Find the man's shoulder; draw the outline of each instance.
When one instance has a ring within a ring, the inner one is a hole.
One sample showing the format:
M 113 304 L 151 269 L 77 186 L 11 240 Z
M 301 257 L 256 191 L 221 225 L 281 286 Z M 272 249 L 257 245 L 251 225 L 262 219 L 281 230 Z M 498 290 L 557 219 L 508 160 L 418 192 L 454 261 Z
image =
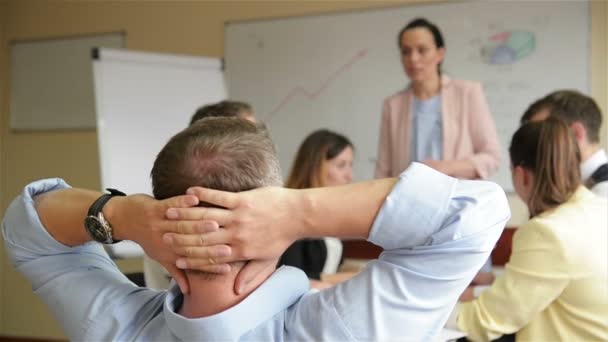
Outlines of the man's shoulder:
M 595 169 L 593 173 L 592 173 L 590 177 L 590 181 L 594 184 L 600 184 L 598 183 L 608 182 L 608 163 L 604 163 Z
M 608 199 L 608 180 L 607 180 L 595 184 L 591 189 L 592 192 L 597 195 L 603 198 Z

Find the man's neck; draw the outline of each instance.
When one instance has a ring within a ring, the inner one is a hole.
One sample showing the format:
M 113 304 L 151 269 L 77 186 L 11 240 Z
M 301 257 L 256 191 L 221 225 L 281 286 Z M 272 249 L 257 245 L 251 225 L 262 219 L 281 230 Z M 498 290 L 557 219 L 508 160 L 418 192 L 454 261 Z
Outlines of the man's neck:
M 200 276 L 189 276 L 190 286 L 190 294 L 184 294 L 184 301 L 179 313 L 183 316 L 189 318 L 197 318 L 204 317 L 216 314 L 226 310 L 242 301 L 249 293 L 243 294 L 237 296 L 234 292 L 233 287 L 235 274 L 229 274 L 227 275 L 219 275 L 212 279 L 205 279 Z
M 209 277 L 204 275 L 188 274 L 188 279 L 190 283 L 190 294 L 184 294 L 183 304 L 178 313 L 187 318 L 198 318 L 210 316 L 224 311 L 238 304 L 258 288 L 274 271 L 274 269 L 267 272 L 261 273 L 248 284 L 246 291 L 239 295 L 236 295 L 234 289 L 235 279 L 239 272 L 234 272 L 224 275 L 217 275 L 213 277 Z

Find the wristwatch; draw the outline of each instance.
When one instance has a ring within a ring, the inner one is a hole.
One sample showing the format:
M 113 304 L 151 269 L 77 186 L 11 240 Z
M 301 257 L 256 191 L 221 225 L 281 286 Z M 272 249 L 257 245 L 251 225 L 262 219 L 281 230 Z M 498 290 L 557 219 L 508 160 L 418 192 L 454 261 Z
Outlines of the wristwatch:
M 108 188 L 109 193 L 101 196 L 92 204 L 84 221 L 85 229 L 92 239 L 98 242 L 106 244 L 112 244 L 122 241 L 120 240 L 114 240 L 112 228 L 108 221 L 104 217 L 102 210 L 105 204 L 114 196 L 125 196 L 127 195 L 119 190 Z

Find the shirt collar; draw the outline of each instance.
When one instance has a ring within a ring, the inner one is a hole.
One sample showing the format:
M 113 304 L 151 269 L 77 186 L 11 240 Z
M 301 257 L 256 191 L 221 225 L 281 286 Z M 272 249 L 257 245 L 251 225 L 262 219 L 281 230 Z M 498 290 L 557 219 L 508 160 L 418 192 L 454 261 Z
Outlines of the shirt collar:
M 582 180 L 585 182 L 589 179 L 595 170 L 607 162 L 608 162 L 608 158 L 605 150 L 601 149 L 592 155 L 586 161 L 582 162 L 580 167 Z
M 278 313 L 283 311 L 294 303 L 309 290 L 309 283 L 305 273 L 296 268 L 284 266 L 275 271 L 266 281 L 246 298 L 234 307 L 214 315 L 195 319 L 189 319 L 175 313 L 175 304 L 181 302 L 183 296 L 178 286 L 174 284 L 170 289 L 164 302 L 164 315 L 168 326 L 172 333 L 180 339 L 185 341 L 204 340 L 212 341 L 217 340 L 236 340 L 244 334 L 270 319 Z

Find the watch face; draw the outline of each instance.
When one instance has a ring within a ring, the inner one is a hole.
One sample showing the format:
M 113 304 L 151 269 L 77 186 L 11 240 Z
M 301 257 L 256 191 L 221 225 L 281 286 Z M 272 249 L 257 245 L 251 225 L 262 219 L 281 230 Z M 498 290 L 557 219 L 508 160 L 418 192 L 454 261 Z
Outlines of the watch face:
M 85 219 L 85 227 L 90 236 L 96 241 L 104 243 L 108 240 L 107 232 L 106 231 L 102 224 L 97 217 L 93 216 L 87 216 Z

